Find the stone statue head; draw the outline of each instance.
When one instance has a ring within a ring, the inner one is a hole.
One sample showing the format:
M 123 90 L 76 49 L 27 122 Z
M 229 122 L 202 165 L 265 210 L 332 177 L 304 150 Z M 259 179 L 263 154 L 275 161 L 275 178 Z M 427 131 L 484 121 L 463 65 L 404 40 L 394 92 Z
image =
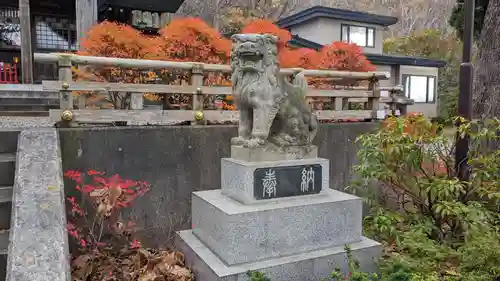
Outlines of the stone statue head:
M 236 34 L 231 37 L 233 44 L 231 56 L 231 66 L 233 71 L 250 72 L 263 72 L 270 67 L 277 68 L 277 37 L 269 34 Z

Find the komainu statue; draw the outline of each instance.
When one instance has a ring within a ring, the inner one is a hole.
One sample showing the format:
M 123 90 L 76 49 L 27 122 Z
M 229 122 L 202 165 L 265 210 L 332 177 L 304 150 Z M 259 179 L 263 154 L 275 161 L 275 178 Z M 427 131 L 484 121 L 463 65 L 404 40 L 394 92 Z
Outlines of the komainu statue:
M 279 74 L 278 55 L 275 36 L 264 34 L 237 34 L 232 36 L 233 45 L 231 57 L 232 79 L 233 96 L 239 111 L 239 121 L 238 136 L 231 140 L 231 144 L 252 148 L 269 144 L 273 144 L 279 147 L 307 145 L 311 143 L 316 134 L 318 125 L 317 117 L 312 113 L 310 105 L 306 102 L 307 82 L 303 73 L 297 73 L 289 83 L 289 77 Z

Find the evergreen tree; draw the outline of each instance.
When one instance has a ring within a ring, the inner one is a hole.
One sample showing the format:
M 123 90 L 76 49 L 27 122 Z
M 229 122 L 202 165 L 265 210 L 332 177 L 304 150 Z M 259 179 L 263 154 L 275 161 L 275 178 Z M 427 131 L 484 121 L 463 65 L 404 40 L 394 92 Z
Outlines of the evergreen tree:
M 450 25 L 454 27 L 458 33 L 459 37 L 463 39 L 464 23 L 464 0 L 457 0 L 457 3 L 454 8 L 452 12 L 451 16 L 449 20 Z M 474 35 L 477 40 L 480 35 L 483 25 L 487 7 L 490 0 L 475 0 L 475 12 Z

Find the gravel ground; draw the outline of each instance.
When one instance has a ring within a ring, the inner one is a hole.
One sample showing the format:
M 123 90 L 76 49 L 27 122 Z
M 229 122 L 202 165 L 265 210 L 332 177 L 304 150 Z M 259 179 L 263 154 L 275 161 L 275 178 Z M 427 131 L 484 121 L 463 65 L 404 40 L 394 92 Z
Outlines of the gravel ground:
M 0 128 L 18 128 L 41 127 L 53 127 L 54 123 L 50 121 L 49 117 L 28 117 L 6 116 L 0 116 Z
M 0 128 L 23 128 L 46 127 L 53 127 L 55 123 L 50 121 L 49 117 L 31 117 L 9 116 L 0 116 Z M 179 123 L 179 122 L 166 121 L 162 122 L 142 122 L 132 121 L 128 123 L 131 126 L 156 126 L 175 125 Z M 110 126 L 110 124 L 82 124 L 79 126 Z

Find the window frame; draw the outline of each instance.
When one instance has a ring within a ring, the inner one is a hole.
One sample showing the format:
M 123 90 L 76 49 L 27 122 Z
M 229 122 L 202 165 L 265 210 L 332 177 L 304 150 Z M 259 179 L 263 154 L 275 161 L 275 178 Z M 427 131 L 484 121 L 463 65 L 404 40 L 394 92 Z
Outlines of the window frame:
M 347 41 L 350 42 L 350 27 L 354 27 L 363 28 L 365 29 L 365 38 L 366 42 L 365 46 L 361 46 L 359 45 L 357 46 L 368 48 L 375 48 L 376 34 L 376 28 L 374 27 L 365 26 L 352 24 L 348 24 L 342 23 L 341 26 L 341 41 L 343 41 L 344 35 L 344 27 L 347 27 Z M 373 45 L 368 45 L 369 39 L 369 34 L 368 30 L 373 30 Z
M 433 75 L 420 75 L 406 74 L 402 74 L 402 79 L 403 89 L 405 96 L 411 99 L 411 92 L 407 94 L 406 83 L 406 79 L 413 77 L 425 77 L 426 79 L 426 96 L 425 101 L 414 101 L 415 104 L 431 104 L 436 103 L 437 95 L 437 87 L 438 85 L 437 80 L 437 76 Z M 433 91 L 432 100 L 429 99 L 429 92 L 430 78 L 434 78 L 434 84 Z M 408 86 L 408 90 L 412 89 L 411 88 L 411 80 L 410 78 Z

